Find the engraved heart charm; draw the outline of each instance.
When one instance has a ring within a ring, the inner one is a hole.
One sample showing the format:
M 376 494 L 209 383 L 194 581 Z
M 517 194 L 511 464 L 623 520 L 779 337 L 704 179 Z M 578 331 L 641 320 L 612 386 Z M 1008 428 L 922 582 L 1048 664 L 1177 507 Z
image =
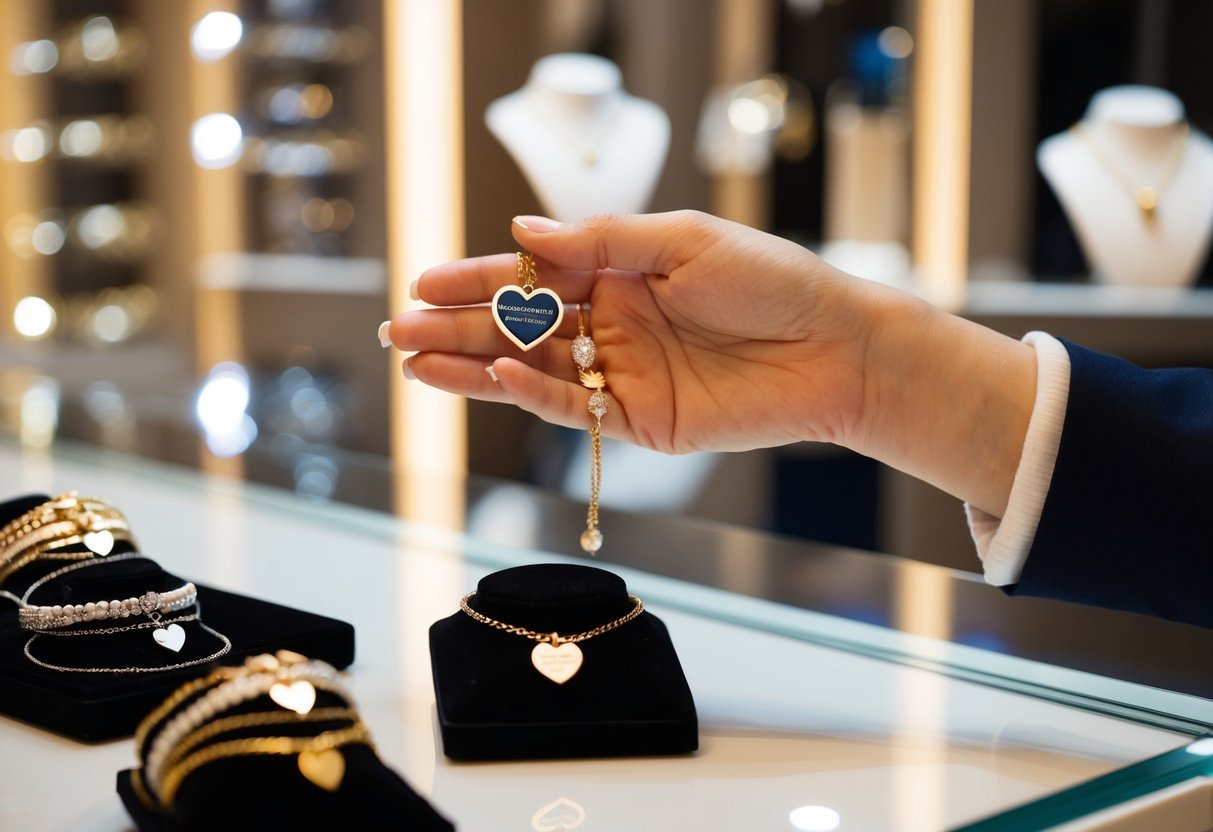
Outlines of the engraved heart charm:
M 310 781 L 317 786 L 330 792 L 338 791 L 344 776 L 346 765 L 342 753 L 337 749 L 330 748 L 321 750 L 306 750 L 299 753 L 298 760 L 298 767 L 301 773 Z
M 518 287 L 506 285 L 496 292 L 491 303 L 492 316 L 499 329 L 516 345 L 526 352 L 541 343 L 553 333 L 562 321 L 564 312 L 562 300 L 549 289 L 535 289 L 528 294 Z
M 115 541 L 114 537 L 111 531 L 107 530 L 90 532 L 83 535 L 82 541 L 89 550 L 102 557 L 107 556 L 113 549 Z
M 543 675 L 557 684 L 564 684 L 578 672 L 583 662 L 582 650 L 575 643 L 567 642 L 556 647 L 548 642 L 540 642 L 532 651 L 531 658 L 533 666 Z
M 312 684 L 304 680 L 298 680 L 289 684 L 282 682 L 278 682 L 272 685 L 269 691 L 270 698 L 276 703 L 286 709 L 294 711 L 301 715 L 305 715 L 313 708 L 316 698 L 316 691 Z
M 186 637 L 184 629 L 178 624 L 172 623 L 167 626 L 153 630 L 153 637 L 157 644 L 165 648 L 174 652 L 179 652 L 184 644 Z

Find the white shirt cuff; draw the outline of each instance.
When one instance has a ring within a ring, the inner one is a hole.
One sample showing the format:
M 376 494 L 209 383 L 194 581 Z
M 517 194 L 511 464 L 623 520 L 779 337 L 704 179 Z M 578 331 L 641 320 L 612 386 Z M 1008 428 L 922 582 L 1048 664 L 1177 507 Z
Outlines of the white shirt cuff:
M 987 582 L 1001 587 L 1018 581 L 1034 539 L 1053 473 L 1068 400 L 1070 365 L 1068 354 L 1061 342 L 1046 333 L 1035 331 L 1024 335 L 1023 342 L 1034 348 L 1037 360 L 1036 398 L 1025 439 L 1024 445 L 1003 518 L 998 518 L 966 503 L 965 512 Z

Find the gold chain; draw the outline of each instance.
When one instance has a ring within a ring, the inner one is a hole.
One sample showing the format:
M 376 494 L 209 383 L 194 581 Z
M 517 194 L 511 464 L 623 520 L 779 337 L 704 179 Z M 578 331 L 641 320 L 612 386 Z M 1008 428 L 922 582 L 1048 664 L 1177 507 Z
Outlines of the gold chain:
M 627 599 L 635 605 L 628 613 L 617 619 L 584 632 L 569 636 L 561 636 L 555 632 L 542 633 L 515 625 L 507 624 L 489 617 L 473 609 L 468 602 L 478 593 L 473 591 L 461 598 L 460 609 L 476 621 L 498 630 L 540 642 L 547 641 L 555 645 L 567 643 L 578 643 L 613 630 L 631 621 L 644 612 L 644 605 L 640 598 L 630 594 Z
M 517 252 L 516 257 L 517 262 L 516 269 L 517 279 L 525 294 L 529 294 L 533 291 L 537 281 L 537 273 L 534 255 L 529 253 Z
M 579 381 L 583 386 L 592 391 L 587 402 L 587 410 L 595 418 L 589 432 L 591 443 L 590 488 L 586 528 L 579 538 L 583 550 L 595 556 L 603 544 L 603 536 L 599 527 L 599 499 L 601 484 L 601 420 L 609 408 L 609 399 L 605 390 L 607 384 L 604 374 L 591 368 L 597 356 L 597 346 L 586 331 L 583 307 L 578 303 L 578 333 L 571 345 L 571 355 L 579 370 Z
M 1078 138 L 1088 148 L 1099 163 L 1123 189 L 1130 193 L 1145 220 L 1153 219 L 1161 196 L 1171 183 L 1181 167 L 1189 143 L 1190 127 L 1186 122 L 1182 123 L 1180 133 L 1174 144 L 1165 169 L 1154 185 L 1138 185 L 1132 182 L 1115 161 L 1098 142 L 1093 139 L 1080 121 L 1071 127 L 1071 134 Z

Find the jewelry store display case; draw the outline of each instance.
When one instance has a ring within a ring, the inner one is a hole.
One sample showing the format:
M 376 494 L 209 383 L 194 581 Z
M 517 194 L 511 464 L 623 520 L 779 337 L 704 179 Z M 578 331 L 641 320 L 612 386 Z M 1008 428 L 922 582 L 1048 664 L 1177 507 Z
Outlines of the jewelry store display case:
M 971 574 L 849 550 L 810 545 L 714 524 L 603 512 L 613 545 L 594 565 L 612 571 L 666 623 L 696 700 L 701 748 L 690 756 L 464 763 L 444 759 L 437 733 L 427 639 L 429 625 L 458 611 L 460 599 L 487 573 L 531 563 L 589 563 L 573 554 L 580 507 L 517 484 L 483 481 L 449 491 L 450 499 L 466 499 L 465 524 L 457 530 L 304 497 L 66 443 L 48 454 L 0 444 L 0 470 L 10 489 L 45 491 L 81 483 L 124 506 L 146 552 L 202 582 L 350 621 L 358 632 L 357 658 L 345 676 L 385 761 L 460 829 L 754 829 L 1020 829 L 1037 828 L 1085 815 L 1206 771 L 1213 688 L 1201 667 L 1213 644 L 1213 632 L 1041 600 L 1007 598 Z M 117 828 L 125 821 L 113 790 L 115 773 L 132 765 L 129 742 L 83 745 L 11 720 L 0 721 L 0 743 L 21 753 L 0 755 L 3 825 L 68 823 L 81 830 Z M 384 464 L 357 471 L 368 488 L 388 488 L 390 471 Z M 1166 650 L 1133 648 L 1144 639 L 1118 640 L 1116 632 L 1144 632 Z

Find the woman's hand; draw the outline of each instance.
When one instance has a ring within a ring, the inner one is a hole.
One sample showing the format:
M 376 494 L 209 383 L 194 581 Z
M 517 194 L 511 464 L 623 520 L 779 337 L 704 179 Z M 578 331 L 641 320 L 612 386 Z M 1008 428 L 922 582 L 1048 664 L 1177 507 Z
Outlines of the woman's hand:
M 666 452 L 751 449 L 808 439 L 841 442 L 852 429 L 862 408 L 866 319 L 852 297 L 864 284 L 849 279 L 802 247 L 749 228 L 695 212 L 596 217 L 577 225 L 558 226 L 543 218 L 520 218 L 512 227 L 519 244 L 537 257 L 538 285 L 555 291 L 566 304 L 565 320 L 555 336 L 524 353 L 500 334 L 485 305 L 501 285 L 516 285 L 515 255 L 498 255 L 450 263 L 425 272 L 414 287 L 421 300 L 442 307 L 397 315 L 389 329 L 395 346 L 418 353 L 407 360 L 406 373 L 439 388 L 479 399 L 511 402 L 553 423 L 587 427 L 586 402 L 591 391 L 580 386 L 569 348 L 578 326 L 574 304 L 586 304 L 587 330 L 598 346 L 595 368 L 604 373 L 612 406 L 603 420 L 603 434 Z M 497 382 L 484 370 L 491 364 Z
M 572 226 L 533 216 L 516 218 L 513 230 L 518 243 L 537 257 L 538 285 L 555 291 L 566 304 L 586 304 L 588 329 L 599 350 L 595 367 L 604 373 L 612 406 L 602 421 L 603 434 L 669 453 L 703 450 L 739 450 L 810 440 L 837 443 L 901 469 L 999 517 L 1004 512 L 1035 398 L 1035 357 L 1032 348 L 885 286 L 849 277 L 792 242 L 695 211 L 664 214 L 596 217 Z M 513 403 L 552 423 L 588 428 L 588 390 L 579 385 L 569 346 L 577 331 L 577 311 L 570 307 L 558 332 L 528 352 L 519 351 L 496 327 L 486 305 L 500 286 L 517 284 L 515 255 L 505 254 L 459 261 L 425 271 L 414 288 L 419 298 L 439 308 L 406 312 L 393 319 L 388 332 L 395 347 L 417 353 L 405 361 L 405 374 L 433 386 L 478 399 Z

